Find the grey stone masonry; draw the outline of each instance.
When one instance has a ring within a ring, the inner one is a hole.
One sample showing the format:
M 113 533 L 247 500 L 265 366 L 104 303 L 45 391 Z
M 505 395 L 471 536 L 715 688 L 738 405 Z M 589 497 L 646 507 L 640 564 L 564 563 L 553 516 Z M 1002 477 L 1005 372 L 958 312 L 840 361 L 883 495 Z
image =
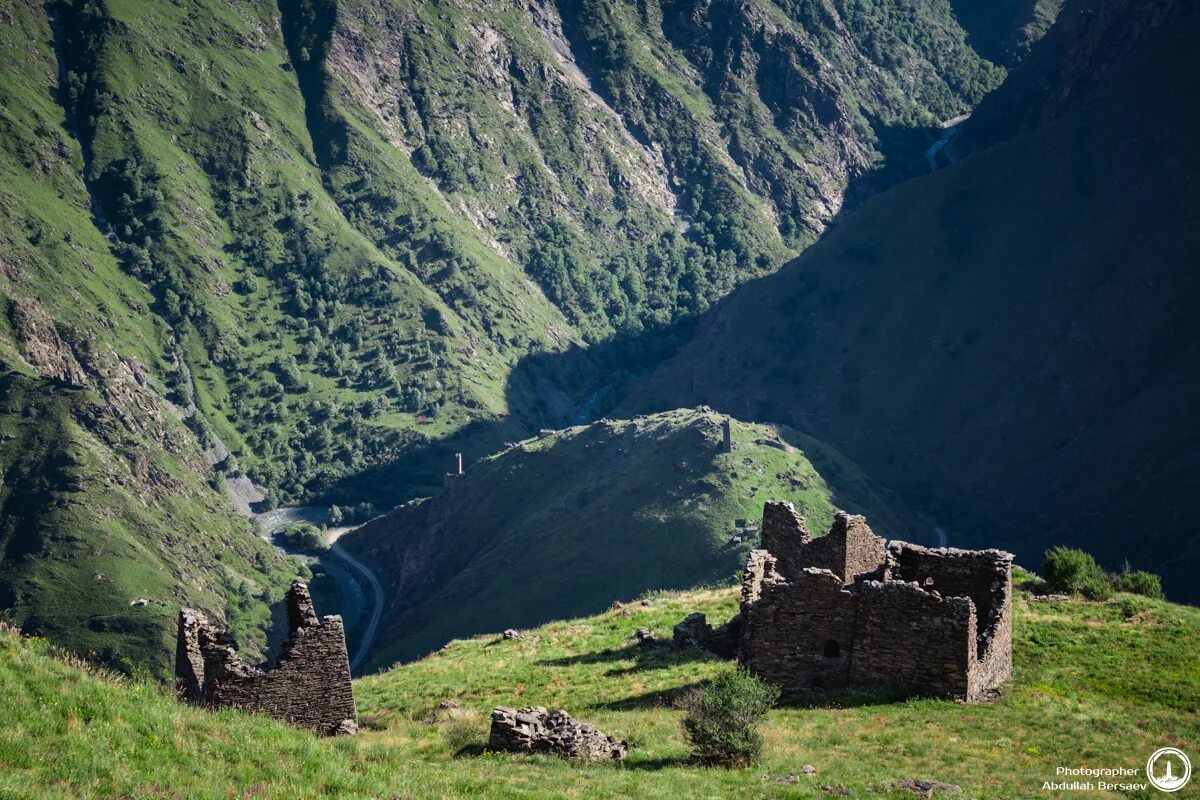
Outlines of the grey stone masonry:
M 538 707 L 513 708 L 496 707 L 492 713 L 488 747 L 492 750 L 522 753 L 543 753 L 587 760 L 619 760 L 628 753 L 627 743 L 606 735 L 590 724 L 577 721 L 565 712 Z
M 286 599 L 289 633 L 275 667 L 256 667 L 244 662 L 227 640 L 226 635 L 210 623 L 200 612 L 185 608 L 180 611 L 176 661 L 177 689 L 182 700 L 210 707 L 235 707 L 258 712 L 325 735 L 349 734 L 357 732 L 357 714 L 353 696 L 345 636 L 340 616 L 318 619 L 306 584 L 299 578 L 293 582 Z
M 762 546 L 778 560 L 778 568 L 785 578 L 808 567 L 827 569 L 839 577 L 843 582 L 849 582 L 859 575 L 874 572 L 880 568 L 886 557 L 886 541 L 873 533 L 862 516 L 838 513 L 830 530 L 825 536 L 814 539 L 810 537 L 804 518 L 788 502 L 767 502 L 764 507 L 762 527 Z
M 801 518 L 788 503 L 768 503 L 763 512 L 763 549 L 749 553 L 742 589 L 739 661 L 766 681 L 781 687 L 785 698 L 841 688 L 895 688 L 909 693 L 947 696 L 970 702 L 992 699 L 1011 674 L 1012 607 L 1011 554 L 997 550 L 970 551 L 951 548 L 928 548 L 902 542 L 887 543 L 872 533 L 863 518 L 839 513 L 828 536 L 810 540 Z

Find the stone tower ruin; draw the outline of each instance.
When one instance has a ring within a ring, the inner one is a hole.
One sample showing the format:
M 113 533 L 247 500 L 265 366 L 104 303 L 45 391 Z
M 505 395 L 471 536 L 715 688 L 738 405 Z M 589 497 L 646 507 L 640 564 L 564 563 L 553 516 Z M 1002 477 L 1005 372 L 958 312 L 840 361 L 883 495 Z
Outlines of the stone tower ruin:
M 793 697 L 816 691 L 889 686 L 915 693 L 952 697 L 971 702 L 991 699 L 1011 673 L 1012 586 L 1011 577 L 1012 554 L 996 550 L 971 551 L 952 548 L 927 548 L 903 542 L 887 542 L 873 533 L 863 517 L 839 514 L 827 536 L 811 540 L 801 516 L 787 503 L 767 503 L 763 513 L 762 548 L 749 553 L 742 590 L 738 658 L 747 668 Z
M 182 700 L 210 707 L 236 707 L 259 712 L 324 735 L 351 734 L 357 732 L 357 713 L 352 691 L 346 641 L 340 616 L 317 617 L 306 582 L 296 578 L 285 598 L 289 633 L 274 667 L 257 667 L 245 663 L 227 641 L 225 634 L 210 623 L 201 612 L 184 607 L 179 616 L 176 661 L 177 690 Z

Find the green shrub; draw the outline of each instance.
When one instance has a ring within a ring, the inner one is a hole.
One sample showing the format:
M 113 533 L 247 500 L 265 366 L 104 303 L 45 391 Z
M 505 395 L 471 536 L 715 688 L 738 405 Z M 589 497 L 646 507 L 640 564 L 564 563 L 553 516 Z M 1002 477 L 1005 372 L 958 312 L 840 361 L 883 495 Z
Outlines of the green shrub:
M 1046 552 L 1042 568 L 1042 574 L 1048 589 L 1052 592 L 1071 594 L 1081 594 L 1085 597 L 1095 600 L 1105 599 L 1112 594 L 1111 580 L 1091 555 L 1081 550 L 1057 546 Z
M 1114 578 L 1114 585 L 1117 591 L 1135 594 L 1157 599 L 1164 599 L 1160 576 L 1141 570 L 1124 572 Z
M 1099 601 L 1105 600 L 1111 597 L 1113 593 L 1113 587 L 1112 578 L 1101 571 L 1099 575 L 1089 575 L 1083 579 L 1078 588 L 1077 592 L 1087 599 Z
M 747 766 L 756 762 L 761 755 L 763 743 L 757 726 L 779 698 L 779 689 L 765 683 L 744 669 L 738 668 L 718 675 L 704 688 L 692 691 L 683 698 L 681 705 L 686 712 L 682 725 L 685 739 L 692 746 L 692 759 L 703 764 L 729 766 Z
M 321 529 L 309 523 L 302 522 L 287 525 L 283 530 L 275 534 L 275 538 L 278 543 L 287 548 L 303 552 L 317 552 L 329 549 L 324 540 L 324 535 Z

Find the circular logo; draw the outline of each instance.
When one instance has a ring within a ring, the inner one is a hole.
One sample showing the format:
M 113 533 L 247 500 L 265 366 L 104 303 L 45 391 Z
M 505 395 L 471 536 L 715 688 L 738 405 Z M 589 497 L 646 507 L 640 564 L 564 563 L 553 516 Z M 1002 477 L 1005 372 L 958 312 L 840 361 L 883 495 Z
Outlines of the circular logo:
M 1191 763 L 1187 756 L 1179 749 L 1174 747 L 1164 747 L 1155 751 L 1147 761 L 1146 772 L 1147 779 L 1156 788 L 1164 792 L 1173 793 L 1183 788 L 1190 780 L 1192 769 Z

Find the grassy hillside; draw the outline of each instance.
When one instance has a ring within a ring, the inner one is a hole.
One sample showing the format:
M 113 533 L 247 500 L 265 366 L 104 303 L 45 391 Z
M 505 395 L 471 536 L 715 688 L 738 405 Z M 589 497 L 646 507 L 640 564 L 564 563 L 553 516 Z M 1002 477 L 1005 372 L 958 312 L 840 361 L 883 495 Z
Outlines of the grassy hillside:
M 676 405 L 700 401 L 741 417 L 786 422 L 836 446 L 871 476 L 950 529 L 952 541 L 1001 545 L 1034 563 L 1051 543 L 1082 545 L 1115 570 L 1125 561 L 1164 575 L 1169 596 L 1196 601 L 1200 546 L 1194 523 L 1200 491 L 1194 410 L 1200 397 L 1200 334 L 1195 313 L 1198 194 L 1195 189 L 1197 108 L 1187 100 L 1198 88 L 1190 44 L 1200 33 L 1200 12 L 1187 3 L 1138 4 L 1108 1 L 1082 25 L 1065 76 L 1087 75 L 1086 85 L 1049 86 L 1055 98 L 1077 91 L 1053 119 L 1032 131 L 874 198 L 796 261 L 771 277 L 748 286 L 704 321 L 694 341 L 645 384 L 626 412 Z M 1132 30 L 1142 34 L 1121 56 L 1103 44 Z M 1096 59 L 1094 73 L 1080 59 Z
M 1040 788 L 1061 765 L 1142 767 L 1151 751 L 1169 743 L 1191 752 L 1200 735 L 1196 712 L 1200 699 L 1200 611 L 1124 595 L 1109 603 L 1032 603 L 1023 591 L 1015 598 L 1014 681 L 1000 701 L 969 707 L 938 699 L 892 702 L 843 696 L 816 708 L 778 708 L 767 718 L 765 763 L 745 771 L 690 767 L 670 697 L 727 667 L 704 653 L 638 648 L 630 637 L 642 625 L 661 637 L 685 614 L 696 609 L 722 619 L 736 608 L 733 589 L 658 594 L 593 617 L 549 624 L 508 642 L 493 634 L 453 643 L 434 656 L 354 684 L 363 732 L 353 738 L 319 739 L 265 719 L 228 711 L 212 713 L 179 705 L 158 687 L 99 675 L 55 654 L 46 644 L 0 633 L 0 796 L 17 798 L 186 797 L 192 798 L 389 797 L 682 797 L 824 798 L 824 786 L 840 787 L 853 796 L 911 798 L 913 794 L 888 788 L 899 779 L 934 779 L 962 786 L 965 797 L 1022 798 L 1050 796 Z M 575 765 L 548 757 L 473 756 L 489 710 L 497 704 L 558 706 L 630 741 L 632 751 L 623 765 Z M 459 703 L 458 711 L 437 709 L 447 699 Z M 813 778 L 799 773 L 803 763 L 817 767 Z M 1112 793 L 1082 792 L 1079 797 L 1114 797 Z M 1179 796 L 1196 796 L 1189 786 Z
M 820 534 L 829 528 L 836 508 L 864 509 L 882 531 L 913 530 L 902 508 L 876 492 L 858 471 L 834 452 L 791 430 L 732 421 L 733 452 L 722 453 L 721 416 L 702 409 L 676 411 L 630 420 L 604 420 L 516 443 L 501 453 L 467 465 L 464 477 L 448 479 L 445 491 L 430 499 L 405 505 L 342 539 L 343 545 L 377 572 L 390 600 L 371 663 L 379 666 L 431 652 L 452 638 L 489 630 L 526 626 L 603 609 L 616 596 L 631 596 L 648 589 L 681 589 L 704 582 L 723 581 L 740 568 L 756 537 L 733 541 L 738 521 L 758 523 L 765 500 L 791 499 Z M 909 533 L 920 540 L 930 529 Z

